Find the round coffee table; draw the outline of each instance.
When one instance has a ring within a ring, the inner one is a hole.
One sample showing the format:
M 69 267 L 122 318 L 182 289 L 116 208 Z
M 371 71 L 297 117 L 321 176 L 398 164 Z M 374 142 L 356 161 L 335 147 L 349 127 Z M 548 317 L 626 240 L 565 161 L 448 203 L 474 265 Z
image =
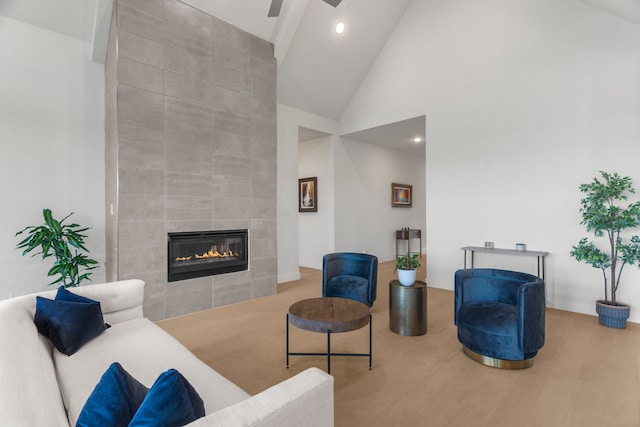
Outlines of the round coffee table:
M 342 356 L 369 357 L 369 370 L 372 365 L 372 319 L 369 307 L 361 302 L 345 298 L 331 297 L 319 297 L 299 301 L 291 305 L 286 316 L 286 366 L 289 367 L 289 356 L 327 356 L 327 370 L 330 374 L 330 364 L 331 356 Z M 361 328 L 369 324 L 369 353 L 331 353 L 330 345 L 332 333 L 337 333 L 353 331 Z M 289 323 L 303 330 L 327 334 L 327 353 L 311 352 L 290 352 L 289 345 Z

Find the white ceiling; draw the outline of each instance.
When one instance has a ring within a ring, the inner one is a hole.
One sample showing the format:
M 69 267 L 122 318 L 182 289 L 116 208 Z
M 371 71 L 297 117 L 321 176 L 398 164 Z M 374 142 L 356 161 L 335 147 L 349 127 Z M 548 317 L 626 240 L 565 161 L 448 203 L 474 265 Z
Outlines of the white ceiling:
M 90 42 L 92 37 L 97 0 L 0 0 L 0 15 L 6 16 L 10 18 L 78 39 Z
M 388 148 L 399 150 L 415 156 L 425 157 L 425 136 L 426 116 L 421 116 L 397 122 L 355 132 L 341 136 L 348 138 L 374 144 Z M 413 140 L 417 137 L 421 138 L 420 143 Z
M 344 0 L 335 8 L 321 0 L 284 0 L 280 16 L 276 18 L 266 17 L 272 0 L 181 0 L 241 28 L 273 43 L 278 62 L 278 102 L 338 121 L 411 0 Z M 343 34 L 336 34 L 335 27 L 339 21 L 344 22 L 346 28 Z
M 298 142 L 303 142 L 329 136 L 331 135 L 328 133 L 309 128 L 301 126 L 299 126 L 298 131 Z
M 274 41 L 273 37 L 278 18 L 267 18 L 267 14 L 270 6 L 271 0 L 180 0 L 195 7 L 234 25 L 239 28 L 255 35 L 265 40 Z M 283 16 L 288 7 L 288 2 L 284 1 L 281 16 Z
M 284 0 L 279 18 L 268 18 L 267 13 L 272 0 L 181 0 L 249 32 L 274 43 L 274 49 L 278 64 L 278 102 L 293 107 L 324 117 L 339 120 L 409 4 L 411 0 L 343 0 L 336 9 L 320 0 Z M 408 141 L 418 134 L 424 137 L 424 116 L 417 126 L 415 119 L 381 127 L 376 130 L 353 134 L 349 137 L 415 154 L 424 152 L 424 143 L 417 145 Z M 327 136 L 323 132 L 301 127 L 298 132 L 300 142 Z M 343 34 L 335 33 L 335 25 L 340 21 L 344 22 L 346 28 Z
M 424 157 L 425 153 L 425 136 L 426 118 L 425 115 L 380 126 L 342 135 L 342 137 L 356 140 L 377 145 L 384 147 L 401 151 L 414 156 Z M 302 142 L 330 136 L 328 133 L 301 126 L 298 127 L 298 141 Z M 417 137 L 421 139 L 418 143 L 414 140 Z
M 308 5 L 302 17 L 296 33 L 278 70 L 278 102 L 338 121 L 351 100 L 407 7 L 409 0 L 344 0 L 336 9 L 319 0 L 309 0 Z M 335 27 L 338 21 L 344 22 L 347 29 L 340 35 L 335 32 Z
M 180 0 L 273 43 L 278 65 L 278 102 L 338 121 L 406 9 L 411 0 L 343 0 L 336 9 L 320 0 L 284 0 L 279 18 L 266 17 L 271 0 Z M 112 0 L 0 0 L 0 15 L 93 43 L 93 48 L 104 49 L 104 30 L 99 32 L 101 10 L 109 10 Z M 348 135 L 352 138 L 405 150 L 399 141 L 406 141 L 416 133 L 415 125 L 421 124 L 424 137 L 424 116 Z M 580 0 L 585 4 L 640 24 L 640 0 Z M 333 31 L 338 20 L 346 24 L 346 31 L 339 36 Z
M 580 0 L 583 2 L 600 9 L 601 10 L 618 16 L 640 24 L 640 0 Z

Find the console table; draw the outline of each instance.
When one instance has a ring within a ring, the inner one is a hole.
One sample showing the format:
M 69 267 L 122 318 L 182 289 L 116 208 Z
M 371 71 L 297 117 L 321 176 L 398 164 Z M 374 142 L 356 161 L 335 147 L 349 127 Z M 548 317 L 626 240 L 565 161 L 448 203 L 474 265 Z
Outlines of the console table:
M 410 249 L 411 245 L 411 239 L 419 239 L 419 249 L 418 253 L 420 258 L 421 256 L 422 241 L 421 238 L 421 229 L 402 229 L 396 231 L 396 260 L 399 255 L 403 255 L 403 253 L 399 253 L 398 248 L 398 244 L 400 241 L 407 240 L 407 250 L 406 255 L 409 256 L 412 254 Z
M 479 246 L 468 246 L 460 248 L 464 251 L 464 268 L 467 268 L 467 252 L 470 252 L 470 268 L 474 268 L 474 252 L 504 255 L 527 256 L 537 258 L 537 263 L 538 277 L 544 280 L 545 270 L 545 258 L 549 253 L 545 251 L 534 251 L 526 250 L 522 251 L 513 249 L 493 248 L 487 248 Z

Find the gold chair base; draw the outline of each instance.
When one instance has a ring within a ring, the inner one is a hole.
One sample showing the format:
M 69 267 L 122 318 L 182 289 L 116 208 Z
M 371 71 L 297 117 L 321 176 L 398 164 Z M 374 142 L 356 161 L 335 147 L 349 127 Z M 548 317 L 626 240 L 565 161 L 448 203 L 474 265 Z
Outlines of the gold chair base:
M 528 368 L 533 365 L 533 358 L 522 360 L 506 360 L 494 358 L 476 353 L 464 346 L 462 346 L 464 354 L 471 359 L 477 362 L 490 367 L 509 370 L 519 370 Z

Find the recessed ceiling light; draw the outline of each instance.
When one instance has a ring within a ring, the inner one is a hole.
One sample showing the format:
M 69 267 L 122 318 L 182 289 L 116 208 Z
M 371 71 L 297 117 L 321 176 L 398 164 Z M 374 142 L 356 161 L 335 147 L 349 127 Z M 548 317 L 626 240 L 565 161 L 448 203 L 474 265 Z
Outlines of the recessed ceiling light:
M 420 136 L 416 136 L 413 140 L 413 142 L 418 143 L 422 142 L 422 138 Z
M 343 33 L 345 29 L 345 24 L 342 22 L 340 22 L 336 25 L 335 30 L 337 34 L 341 34 Z

